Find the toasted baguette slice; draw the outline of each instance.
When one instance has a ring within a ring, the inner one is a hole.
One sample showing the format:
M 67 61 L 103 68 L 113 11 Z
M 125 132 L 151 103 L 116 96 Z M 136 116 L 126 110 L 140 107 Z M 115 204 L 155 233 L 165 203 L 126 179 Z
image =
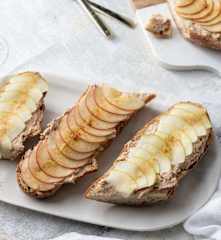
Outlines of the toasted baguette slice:
M 20 186 L 24 192 L 37 198 L 46 198 L 53 194 L 65 183 L 75 183 L 76 180 L 91 172 L 97 170 L 96 156 L 110 144 L 111 140 L 115 138 L 126 124 L 130 118 L 148 102 L 152 100 L 155 96 L 154 94 L 141 94 L 123 93 L 107 86 L 100 86 L 94 85 L 89 87 L 86 91 L 80 98 L 76 105 L 64 113 L 65 114 L 52 122 L 44 132 L 41 140 L 33 150 L 29 150 L 17 166 L 17 179 Z
M 44 108 L 44 104 L 43 100 L 48 90 L 48 85 L 46 81 L 42 78 L 40 74 L 32 72 L 25 72 L 7 78 L 3 82 L 0 87 L 0 159 L 8 159 L 13 160 L 23 153 L 24 149 L 24 142 L 30 137 L 37 135 L 41 132 L 41 124 L 43 116 Z
M 203 21 L 203 18 L 197 19 L 196 17 L 195 20 L 193 14 L 189 14 L 182 15 L 186 17 L 185 18 L 178 14 L 176 10 L 176 0 L 168 0 L 168 2 L 171 13 L 178 28 L 182 34 L 184 38 L 196 44 L 200 45 L 204 47 L 220 50 L 221 50 L 221 22 L 219 22 L 220 27 L 217 24 L 214 28 L 208 27 L 203 27 L 200 23 L 200 21 Z M 217 26 L 220 28 L 220 32 L 217 32 Z M 218 0 L 210 0 L 213 1 L 220 1 Z M 216 31 L 216 32 L 213 32 L 213 28 Z M 192 18 L 194 19 L 188 19 L 188 17 Z M 208 18 L 208 15 L 204 16 Z M 191 2 L 194 3 L 194 1 Z
M 211 124 L 206 110 L 201 105 L 189 102 L 180 102 L 175 105 L 165 113 L 158 116 L 144 126 L 124 147 L 121 153 L 112 166 L 105 174 L 94 182 L 88 189 L 85 194 L 87 198 L 110 203 L 132 205 L 145 205 L 159 201 L 166 200 L 172 196 L 181 178 L 185 175 L 198 163 L 200 159 L 206 151 L 211 140 L 212 132 Z

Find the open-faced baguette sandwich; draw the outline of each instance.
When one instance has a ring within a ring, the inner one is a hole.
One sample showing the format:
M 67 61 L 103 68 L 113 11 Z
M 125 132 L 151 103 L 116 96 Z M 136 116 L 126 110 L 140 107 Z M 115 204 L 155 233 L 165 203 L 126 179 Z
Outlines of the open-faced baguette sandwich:
M 221 50 L 221 0 L 168 0 L 171 12 L 178 27 L 184 37 L 192 42 L 200 45 L 206 47 Z
M 91 85 L 82 95 L 76 105 L 67 111 L 60 117 L 51 123 L 42 135 L 42 139 L 33 150 L 27 151 L 17 167 L 17 176 L 18 182 L 23 191 L 37 198 L 45 198 L 53 194 L 65 183 L 75 183 L 76 180 L 88 173 L 95 171 L 97 168 L 96 156 L 108 146 L 111 140 L 117 136 L 120 131 L 126 124 L 130 118 L 148 102 L 152 100 L 155 96 L 154 94 L 140 94 L 124 93 L 104 85 L 103 86 Z
M 46 81 L 37 73 L 31 72 L 25 72 L 7 78 L 1 83 L 0 88 L 0 159 L 8 159 L 13 160 L 23 153 L 24 149 L 24 142 L 30 137 L 37 135 L 41 132 L 41 124 L 43 116 L 44 106 L 44 98 L 48 90 L 48 85 Z
M 207 150 L 211 140 L 212 132 L 211 123 L 207 111 L 201 105 L 189 102 L 180 102 L 175 105 L 166 112 L 158 116 L 145 125 L 124 147 L 121 153 L 112 166 L 106 173 L 92 184 L 86 192 L 86 197 L 94 200 L 118 204 L 137 205 L 143 205 L 165 200 L 172 196 L 181 178 L 198 163 L 200 159 Z

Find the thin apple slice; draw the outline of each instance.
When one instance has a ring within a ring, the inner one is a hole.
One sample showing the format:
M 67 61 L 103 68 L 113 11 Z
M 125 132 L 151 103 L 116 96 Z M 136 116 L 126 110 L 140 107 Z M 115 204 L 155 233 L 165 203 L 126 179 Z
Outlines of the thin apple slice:
M 114 128 L 109 129 L 105 129 L 101 130 L 102 129 L 97 129 L 93 127 L 90 126 L 90 123 L 85 122 L 81 117 L 79 111 L 78 104 L 73 110 L 75 111 L 71 112 L 74 114 L 75 120 L 77 124 L 77 125 L 81 126 L 82 129 L 86 132 L 92 135 L 97 136 L 102 136 L 100 137 L 107 136 L 111 136 L 115 137 L 116 135 L 116 129 Z
M 163 140 L 163 139 L 156 135 L 152 134 L 147 134 L 149 135 L 145 135 L 140 139 L 138 144 L 137 145 L 138 148 L 142 146 L 147 147 L 149 151 L 150 147 L 150 146 L 155 147 L 155 152 L 152 151 L 154 158 L 158 163 L 159 165 L 159 170 L 160 174 L 167 172 L 171 170 L 171 157 L 169 153 L 168 155 L 168 152 L 162 150 L 165 148 L 165 143 Z
M 134 111 L 138 110 L 144 106 L 144 104 L 145 104 L 143 99 L 134 94 L 127 93 L 123 93 L 117 90 L 106 85 L 103 85 L 102 88 L 102 92 L 104 96 L 108 102 L 116 107 L 126 111 Z
M 21 169 L 21 177 L 25 184 L 31 188 L 31 189 L 35 191 L 39 191 L 46 192 L 51 190 L 54 189 L 55 185 L 53 184 L 49 184 L 43 183 L 39 181 L 35 178 L 34 177 L 31 173 L 28 166 L 28 161 L 23 161 L 20 163 Z
M 110 113 L 125 115 L 131 114 L 131 110 L 129 111 L 121 109 L 109 103 L 106 99 L 103 94 L 102 88 L 98 86 L 95 86 L 94 89 L 94 95 L 96 103 L 99 107 L 105 111 L 109 112 Z
M 142 176 L 140 173 L 140 181 L 137 180 L 137 178 L 136 174 L 132 172 L 128 174 L 131 176 L 133 176 L 133 178 L 136 182 L 137 183 L 137 187 L 136 190 L 141 189 L 143 188 L 152 186 L 156 182 L 156 178 L 157 176 L 155 171 L 150 161 L 148 161 L 142 158 L 138 158 L 134 157 L 129 159 L 128 162 L 136 164 L 133 166 L 137 166 L 139 168 L 139 172 L 143 173 L 142 174 Z M 135 169 L 136 171 L 136 168 Z
M 18 136 L 25 128 L 25 125 L 23 120 L 18 116 L 12 112 L 0 112 L 0 129 L 5 130 L 5 134 L 9 137 L 10 140 L 12 140 Z
M 164 142 L 160 137 L 154 134 L 145 134 L 144 137 L 143 135 L 141 139 L 140 139 L 138 144 L 139 146 L 143 144 L 151 145 L 157 147 L 157 149 L 163 148 L 161 147 L 164 146 L 165 143 Z
M 27 161 L 28 161 L 28 166 L 31 173 L 37 180 L 43 183 L 51 184 L 60 183 L 62 182 L 64 178 L 55 178 L 48 175 L 43 172 L 40 168 L 37 162 L 36 157 L 36 147 L 31 153 Z
M 220 33 L 221 31 L 221 22 L 218 23 L 214 25 L 208 26 L 202 26 L 204 29 L 210 32 L 215 33 Z
M 174 128 L 183 130 L 185 133 L 191 140 L 193 142 L 197 141 L 197 137 L 195 129 L 187 122 L 180 116 L 176 116 L 169 112 L 169 113 L 164 115 L 160 120 L 160 122 L 164 121 L 168 122 L 169 128 L 170 126 L 170 131 L 173 131 Z M 165 127 L 166 129 L 166 126 Z
M 12 101 L 8 100 L 9 101 L 1 101 L 0 99 L 0 111 L 7 112 L 16 112 L 19 117 L 25 122 L 29 119 L 31 118 L 31 113 L 29 109 L 25 106 L 25 104 L 19 102 L 19 101 L 16 103 Z
M 54 136 L 52 136 L 57 148 L 61 153 L 63 155 L 67 158 L 78 160 L 82 160 L 87 158 L 93 155 L 94 153 L 94 151 L 86 152 L 79 152 L 75 150 L 74 150 L 67 145 L 61 137 L 59 133 L 57 131 L 50 134 Z
M 26 96 L 32 98 L 32 100 L 37 104 L 42 97 L 42 92 L 35 86 L 28 84 L 24 82 L 19 82 L 21 83 L 12 83 L 7 85 L 5 89 L 5 91 L 11 91 L 20 92 L 21 94 L 28 95 Z
M 159 164 L 159 168 L 160 174 L 166 173 L 170 171 L 171 171 L 172 167 L 172 162 L 170 158 L 169 159 L 167 155 L 169 154 L 162 154 L 164 153 L 160 151 L 160 152 L 155 155 L 155 159 L 158 163 Z
M 11 77 L 9 80 L 10 83 L 20 83 L 25 82 L 28 84 L 26 85 L 31 84 L 37 85 L 35 86 L 38 87 L 42 93 L 48 91 L 48 85 L 45 79 L 43 79 L 41 75 L 39 73 L 35 72 L 25 72 L 21 73 Z
M 179 7 L 185 7 L 192 4 L 195 0 L 179 0 L 177 1 L 176 2 L 176 6 Z
M 195 14 L 179 14 L 181 17 L 192 20 L 195 20 L 207 17 L 210 13 L 212 13 L 214 5 L 214 1 L 212 0 L 206 0 L 207 4 L 207 7 L 200 12 Z
M 156 173 L 159 173 L 160 171 L 159 165 L 157 161 L 154 160 L 154 155 L 157 153 L 153 153 L 149 150 L 149 146 L 145 148 L 136 147 L 132 149 L 131 150 L 128 155 L 129 162 L 130 161 L 134 161 L 138 159 L 143 159 L 143 160 L 148 162 L 152 167 Z M 151 149 L 153 150 L 152 147 Z
M 89 158 L 80 159 L 76 160 L 77 159 L 72 159 L 68 158 L 59 151 L 56 144 L 54 134 L 50 134 L 47 140 L 47 149 L 50 156 L 57 164 L 63 166 L 63 167 L 72 169 L 79 168 L 84 166 L 89 162 L 91 158 L 87 159 Z
M 172 164 L 175 165 L 185 162 L 185 151 L 183 146 L 179 139 L 178 139 L 174 137 L 169 135 L 162 132 L 156 132 L 155 134 L 159 136 L 164 139 L 166 145 L 167 147 L 162 151 L 168 151 L 168 148 L 171 152 L 170 151 L 171 156 Z
M 197 19 L 197 22 L 202 23 L 206 23 L 211 21 L 217 17 L 220 13 L 221 9 L 221 2 L 218 0 L 213 2 L 215 3 L 214 4 L 212 12 L 207 16 L 205 17 L 203 17 L 199 19 Z
M 219 27 L 221 24 L 221 10 L 220 13 L 217 17 L 212 20 L 208 22 L 202 23 L 200 23 L 202 27 L 203 26 L 205 29 L 209 29 L 204 27 L 208 27 L 210 26 L 214 28 L 216 30 L 216 32 L 220 32 L 219 31 Z M 215 31 L 212 31 L 214 32 L 215 32 Z
M 184 103 L 180 103 L 176 105 L 176 107 L 184 109 L 193 113 L 196 115 L 200 116 L 202 119 L 202 121 L 204 125 L 207 129 L 210 129 L 212 126 L 210 121 L 208 117 L 208 115 L 205 109 L 199 105 L 193 104 L 191 104 L 183 102 Z
M 128 174 L 117 170 L 118 169 L 112 168 L 108 175 L 106 179 L 106 181 L 116 189 L 116 191 L 122 194 L 126 197 L 128 196 L 135 191 L 138 187 L 136 181 L 129 176 Z M 118 183 L 120 182 L 121 184 Z
M 86 105 L 86 96 L 84 96 L 80 101 L 78 105 L 79 113 L 82 119 L 90 126 L 96 129 L 101 130 L 112 129 L 116 127 L 118 123 L 111 123 L 103 121 L 97 118 L 90 113 Z
M 72 132 L 73 135 L 75 135 L 75 134 L 81 138 L 82 139 L 89 142 L 96 143 L 102 143 L 113 137 L 109 136 L 98 136 L 92 135 L 88 133 L 79 125 L 78 125 L 76 120 L 75 119 L 75 108 L 67 115 L 63 117 L 65 118 L 61 120 L 66 121 L 66 123 L 63 123 L 63 124 L 67 124 L 67 126 Z M 61 124 L 62 125 L 62 122 Z
M 63 137 L 66 136 L 66 139 L 70 141 L 67 142 L 73 142 L 71 141 L 80 139 L 90 144 L 98 146 L 99 144 L 104 142 L 107 139 L 104 137 L 97 137 L 90 135 L 85 132 L 84 132 L 77 126 L 76 125 L 75 121 L 72 121 L 72 119 L 67 120 L 69 114 L 66 114 L 62 119 L 59 126 L 59 129 Z M 74 125 L 75 123 L 75 127 Z
M 185 150 L 185 155 L 187 156 L 191 154 L 193 150 L 192 140 L 189 136 L 187 131 L 184 130 L 188 129 L 185 125 L 186 124 L 189 128 L 189 125 L 185 123 L 185 121 L 182 120 L 182 118 L 172 115 L 171 115 L 169 111 L 169 114 L 166 114 L 160 118 L 159 126 L 158 127 L 157 131 L 161 132 L 176 138 L 177 139 L 181 142 Z
M 206 133 L 206 129 L 204 125 L 200 116 L 195 114 L 194 113 L 182 108 L 179 108 L 179 106 L 175 106 L 170 112 L 171 115 L 179 116 L 183 118 L 187 123 L 193 127 L 196 133 L 196 136 L 204 136 Z M 198 141 L 197 140 L 197 137 L 196 140 L 194 142 Z
M 101 109 L 96 103 L 95 99 L 94 98 L 94 93 L 93 95 L 94 88 L 92 87 L 90 91 L 88 93 L 86 99 L 86 105 L 91 114 L 98 118 L 99 119 L 106 122 L 113 123 L 118 123 L 122 121 L 124 121 L 129 118 L 129 115 L 123 115 L 110 113 Z
M 206 8 L 206 1 L 204 0 L 195 0 L 193 3 L 185 7 L 176 7 L 176 12 L 181 14 L 196 14 L 202 11 Z
M 39 143 L 36 150 L 36 159 L 39 166 L 42 171 L 46 174 L 52 177 L 59 178 L 64 178 L 72 174 L 73 173 L 73 169 L 71 169 L 65 168 L 57 164 L 50 156 L 48 152 L 47 147 L 46 141 Z
M 153 185 L 156 178 L 156 175 L 153 170 L 151 172 L 150 168 L 151 169 L 149 166 L 148 172 L 143 172 L 143 170 L 141 170 L 140 166 L 135 163 L 136 162 L 124 161 L 120 161 L 116 163 L 114 167 L 119 171 L 129 175 L 132 179 L 136 182 L 137 188 L 136 190 L 140 189 Z M 146 168 L 145 170 L 147 170 Z
M 100 144 L 98 143 L 92 143 L 85 141 L 81 139 L 77 136 L 73 136 L 73 134 L 71 134 L 69 129 L 66 128 L 68 127 L 64 125 L 65 127 L 63 130 L 60 126 L 59 128 L 56 132 L 61 136 L 59 137 L 63 140 L 62 149 L 64 145 L 67 145 L 72 149 L 77 152 L 84 153 L 88 153 L 94 151 L 100 147 Z
M 23 102 L 27 108 L 28 108 L 30 112 L 32 112 L 36 110 L 36 105 L 35 103 L 31 98 L 24 94 L 22 94 L 18 92 L 14 92 L 10 91 L 11 92 L 3 92 L 0 99 L 0 102 L 5 102 L 10 101 L 14 104 L 18 103 L 19 102 Z

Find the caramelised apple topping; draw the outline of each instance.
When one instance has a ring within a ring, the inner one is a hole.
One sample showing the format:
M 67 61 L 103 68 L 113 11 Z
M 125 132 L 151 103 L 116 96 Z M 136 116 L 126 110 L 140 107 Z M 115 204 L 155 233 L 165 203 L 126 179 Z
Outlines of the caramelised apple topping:
M 0 92 L 0 157 L 6 152 L 10 151 L 12 147 L 12 142 L 25 128 L 25 123 L 30 120 L 34 111 L 36 111 L 38 104 L 44 93 L 48 91 L 48 86 L 45 80 L 37 73 L 26 72 L 10 77 L 2 86 Z
M 146 25 L 146 30 L 153 33 L 156 37 L 163 38 L 170 38 L 172 35 L 172 27 L 170 19 L 167 18 L 160 14 L 155 14 L 149 19 Z
M 103 149 L 108 142 L 116 136 L 117 132 L 117 128 L 121 123 L 130 118 L 133 113 L 144 106 L 148 96 L 153 97 L 152 95 L 138 95 L 121 92 L 105 85 L 101 86 L 94 85 L 89 87 L 87 91 L 80 99 L 76 105 L 62 116 L 58 121 L 55 128 L 37 145 L 21 163 L 21 176 L 23 181 L 34 191 L 48 191 L 65 182 L 73 182 L 77 173 L 85 167 L 91 164 L 96 154 Z
M 116 190 L 126 195 L 129 195 L 133 192 L 145 188 L 154 186 L 158 181 L 161 175 L 169 173 L 178 167 L 185 163 L 186 158 L 193 153 L 193 144 L 197 142 L 200 137 L 207 135 L 207 131 L 211 128 L 211 123 L 205 110 L 202 106 L 190 103 L 191 102 L 183 102 L 175 105 L 167 112 L 155 119 L 157 124 L 154 130 L 150 130 L 148 126 L 140 138 L 136 143 L 136 145 L 130 148 L 126 158 L 122 160 L 120 156 L 117 161 L 115 161 L 113 166 L 110 170 L 105 180 L 116 188 Z
M 195 1 L 187 0 L 178 0 L 176 4 L 176 11 L 179 16 L 186 19 L 191 20 L 195 23 L 198 24 L 204 29 L 210 32 L 215 33 L 221 33 L 221 1 L 219 0 L 193 0 Z

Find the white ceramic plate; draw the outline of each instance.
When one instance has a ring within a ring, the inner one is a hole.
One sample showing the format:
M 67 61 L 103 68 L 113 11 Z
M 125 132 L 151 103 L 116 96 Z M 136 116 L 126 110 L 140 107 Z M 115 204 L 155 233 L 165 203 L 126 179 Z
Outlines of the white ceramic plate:
M 54 196 L 46 200 L 37 200 L 28 196 L 21 191 L 16 182 L 15 169 L 15 162 L 7 161 L 0 161 L 0 200 L 15 205 L 34 210 L 62 217 L 89 223 L 130 230 L 141 231 L 151 231 L 166 228 L 177 224 L 183 221 L 194 212 L 207 202 L 214 191 L 218 180 L 221 167 L 221 155 L 216 141 L 211 147 L 209 152 L 196 169 L 183 180 L 179 187 L 173 200 L 163 203 L 146 207 L 131 207 L 117 206 L 110 204 L 101 203 L 85 199 L 83 193 L 93 180 L 104 172 L 119 153 L 124 143 L 133 135 L 135 131 L 143 126 L 145 122 L 157 114 L 156 108 L 161 108 L 153 102 L 148 109 L 145 109 L 136 116 L 123 131 L 122 133 L 104 153 L 99 157 L 100 169 L 97 173 L 89 175 L 80 181 L 75 185 L 66 185 Z M 43 74 L 49 81 L 50 90 L 46 100 L 46 104 L 45 123 L 52 119 L 72 105 L 86 87 L 84 84 L 62 77 L 54 76 L 50 74 Z
M 221 52 L 197 46 L 184 39 L 178 30 L 174 22 L 170 13 L 169 8 L 166 3 L 162 3 L 164 4 L 160 4 L 144 8 L 144 9 L 137 10 L 137 14 L 141 23 L 144 33 L 151 47 L 153 54 L 161 66 L 162 66 L 168 69 L 179 70 L 190 70 L 199 69 L 212 71 L 220 75 L 221 75 Z M 151 34 L 144 30 L 144 27 L 148 19 L 154 14 L 157 14 L 160 13 L 165 16 L 172 20 L 173 30 L 173 37 L 170 39 L 158 39 Z

